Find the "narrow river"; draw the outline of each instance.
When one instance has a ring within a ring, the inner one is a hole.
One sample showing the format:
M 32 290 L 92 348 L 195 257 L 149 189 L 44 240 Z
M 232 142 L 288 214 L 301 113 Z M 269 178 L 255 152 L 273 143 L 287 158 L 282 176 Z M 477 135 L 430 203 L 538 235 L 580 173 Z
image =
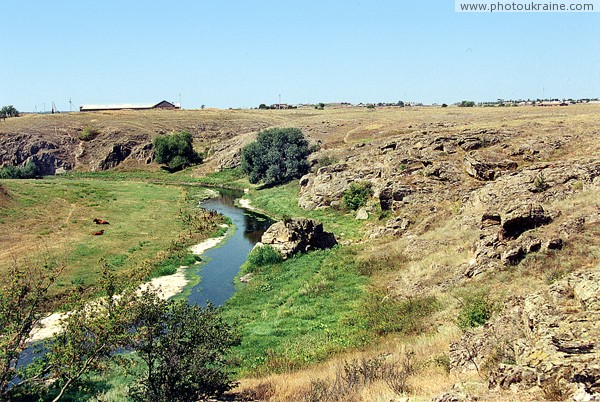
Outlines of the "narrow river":
M 201 282 L 192 288 L 188 299 L 190 304 L 205 306 L 209 302 L 216 306 L 221 306 L 235 293 L 234 280 L 246 258 L 256 243 L 260 241 L 262 234 L 273 222 L 268 217 L 246 210 L 235 205 L 235 200 L 244 194 L 240 191 L 219 189 L 219 197 L 212 198 L 202 202 L 200 206 L 206 209 L 214 210 L 230 218 L 235 227 L 230 227 L 228 235 L 220 245 L 206 251 L 202 255 L 202 259 L 207 262 L 199 266 L 197 274 L 201 277 Z M 35 358 L 45 353 L 45 349 L 39 350 L 34 346 L 30 346 L 23 351 L 20 357 L 18 366 L 28 365 Z
M 206 200 L 199 205 L 204 208 L 214 210 L 230 218 L 234 226 L 234 233 L 228 236 L 221 245 L 206 251 L 201 258 L 208 261 L 200 267 L 198 274 L 201 278 L 201 282 L 192 288 L 189 298 L 189 303 L 204 306 L 209 302 L 216 306 L 221 306 L 235 293 L 234 280 L 241 266 L 256 243 L 260 241 L 262 234 L 273 222 L 265 216 L 240 208 L 234 204 L 235 199 L 242 196 L 242 192 L 229 190 L 219 190 L 220 196 Z

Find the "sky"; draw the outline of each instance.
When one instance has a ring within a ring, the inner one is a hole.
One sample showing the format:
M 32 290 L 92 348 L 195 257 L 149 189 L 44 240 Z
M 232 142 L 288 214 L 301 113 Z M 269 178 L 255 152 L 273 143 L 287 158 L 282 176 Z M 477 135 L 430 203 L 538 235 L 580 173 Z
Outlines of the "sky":
M 312 0 L 294 1 L 290 0 L 100 1 L 3 1 L 0 17 L 0 86 L 0 105 L 12 104 L 20 111 L 45 111 L 55 102 L 59 110 L 76 110 L 83 104 L 157 103 L 163 99 L 181 103 L 183 108 L 250 108 L 260 104 L 287 103 L 349 102 L 353 103 L 390 102 L 454 103 L 462 100 L 493 101 L 497 99 L 576 98 L 600 98 L 600 13 L 455 13 L 453 0 Z

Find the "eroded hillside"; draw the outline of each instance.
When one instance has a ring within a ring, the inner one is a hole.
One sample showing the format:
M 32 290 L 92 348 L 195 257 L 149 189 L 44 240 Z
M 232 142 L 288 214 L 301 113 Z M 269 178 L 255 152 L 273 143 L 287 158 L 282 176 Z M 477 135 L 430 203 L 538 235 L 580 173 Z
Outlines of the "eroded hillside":
M 382 376 L 344 390 L 339 383 L 340 368 L 352 358 L 373 362 L 382 359 L 400 365 L 409 354 L 414 363 L 402 389 L 412 400 L 531 400 L 599 397 L 600 389 L 598 297 L 600 290 L 600 140 L 600 109 L 596 106 L 580 105 L 563 107 L 465 108 L 403 108 L 272 111 L 169 111 L 74 114 L 56 116 L 28 116 L 0 123 L 0 163 L 20 164 L 32 157 L 50 174 L 58 168 L 95 171 L 116 167 L 158 169 L 151 161 L 151 138 L 178 129 L 192 132 L 197 149 L 206 152 L 206 162 L 191 172 L 196 177 L 238 165 L 241 149 L 259 130 L 269 127 L 299 127 L 318 150 L 311 155 L 313 171 L 282 191 L 292 191 L 298 215 L 332 211 L 348 219 L 360 218 L 360 229 L 350 235 L 340 229 L 336 234 L 342 245 L 358 253 L 355 259 L 369 280 L 369 292 L 384 301 L 436 300 L 436 307 L 416 333 L 386 333 L 374 345 L 335 356 L 320 365 L 287 373 L 274 373 L 243 379 L 238 392 L 262 400 L 390 400 L 400 396 Z M 374 193 L 365 207 L 356 212 L 344 209 L 343 194 L 355 182 L 369 182 Z M 475 319 L 458 327 L 475 294 L 491 307 L 485 325 Z M 97 137 L 83 142 L 79 134 L 88 126 L 98 130 Z M 275 214 L 283 212 L 266 203 L 260 206 Z M 260 194 L 262 190 L 252 189 L 250 194 Z

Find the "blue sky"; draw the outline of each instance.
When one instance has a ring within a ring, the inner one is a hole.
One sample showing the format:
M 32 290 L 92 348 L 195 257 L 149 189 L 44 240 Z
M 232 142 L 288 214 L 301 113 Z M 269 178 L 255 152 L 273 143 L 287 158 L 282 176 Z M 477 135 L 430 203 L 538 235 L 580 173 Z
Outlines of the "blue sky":
M 151 103 L 161 100 L 182 101 L 183 108 L 216 107 L 255 107 L 262 103 L 277 103 L 279 93 L 283 103 L 348 102 L 395 102 L 399 100 L 429 103 L 450 103 L 465 99 L 479 101 L 514 98 L 563 97 L 600 97 L 600 13 L 454 13 L 454 0 L 345 0 L 176 1 L 19 1 L 3 2 L 0 18 L 0 36 L 4 38 L 0 53 L 0 105 L 11 104 L 21 111 L 48 110 L 53 100 L 61 110 L 69 110 L 69 98 L 76 109 L 80 104 Z

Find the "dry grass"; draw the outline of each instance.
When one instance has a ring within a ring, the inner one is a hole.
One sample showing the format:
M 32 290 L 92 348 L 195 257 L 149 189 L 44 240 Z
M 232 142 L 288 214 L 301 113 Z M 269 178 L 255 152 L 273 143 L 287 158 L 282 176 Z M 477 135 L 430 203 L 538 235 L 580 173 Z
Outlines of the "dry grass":
M 310 391 L 311 383 L 319 381 L 332 382 L 342 367 L 349 362 L 378 359 L 382 356 L 387 364 L 400 363 L 407 354 L 411 354 L 415 372 L 409 376 L 407 384 L 410 390 L 406 395 L 412 400 L 428 400 L 448 389 L 456 382 L 473 380 L 474 376 L 450 374 L 435 361 L 441 361 L 440 357 L 447 354 L 449 344 L 459 338 L 460 332 L 456 327 L 442 326 L 433 334 L 404 337 L 389 336 L 363 351 L 350 352 L 308 369 L 291 373 L 271 375 L 264 377 L 242 379 L 236 391 L 253 395 L 269 396 L 263 400 L 276 401 L 303 400 Z M 384 380 L 376 380 L 356 389 L 354 393 L 347 395 L 351 400 L 362 401 L 389 401 L 399 397 Z M 269 390 L 268 394 L 262 393 L 265 389 Z

